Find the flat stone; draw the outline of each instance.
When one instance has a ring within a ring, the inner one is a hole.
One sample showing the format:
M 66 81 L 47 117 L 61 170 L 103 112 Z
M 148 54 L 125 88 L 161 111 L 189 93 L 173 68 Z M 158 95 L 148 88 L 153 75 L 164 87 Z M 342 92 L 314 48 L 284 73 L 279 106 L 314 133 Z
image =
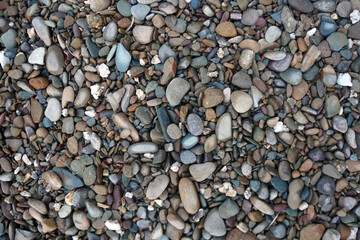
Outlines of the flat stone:
M 308 239 L 315 240 L 320 240 L 323 235 L 325 228 L 322 224 L 309 224 L 301 229 L 300 234 L 300 240 L 310 240 Z
M 329 44 L 330 47 L 332 51 L 339 51 L 345 47 L 348 46 L 349 42 L 346 35 L 340 32 L 334 32 L 326 39 Z
M 113 21 L 112 20 L 104 29 L 103 34 L 103 38 L 107 41 L 111 42 L 115 41 L 118 34 L 118 28 L 117 24 Z
M 243 91 L 234 91 L 231 95 L 231 99 L 232 105 L 237 112 L 240 113 L 244 113 L 248 111 L 251 107 L 253 104 L 253 100 L 251 96 L 245 92 Z
M 210 210 L 205 219 L 204 226 L 205 230 L 210 234 L 214 236 L 224 236 L 226 233 L 226 227 L 224 222 L 219 213 L 219 211 L 217 208 L 213 208 L 215 209 Z
M 347 121 L 344 117 L 340 116 L 336 116 L 332 119 L 332 123 L 334 130 L 338 131 L 342 133 L 346 133 L 348 129 L 348 125 Z
M 94 11 L 95 12 L 99 12 L 106 9 L 107 8 L 108 8 L 111 2 L 110 0 L 90 0 L 90 9 Z
M 144 20 L 146 16 L 147 16 L 151 9 L 148 5 L 141 4 L 137 4 L 131 7 L 131 15 L 140 20 Z
M 59 190 L 62 186 L 62 182 L 60 178 L 51 170 L 50 170 L 43 173 L 42 174 L 42 178 L 55 190 Z
M 153 33 L 155 28 L 150 26 L 136 25 L 133 29 L 132 31 L 133 35 L 137 41 L 141 44 L 147 44 L 151 42 L 153 38 Z
M 48 211 L 45 204 L 40 200 L 32 198 L 31 198 L 29 199 L 28 200 L 28 204 L 33 208 L 40 213 L 44 215 L 47 214 Z
M 226 141 L 232 138 L 232 130 L 231 125 L 232 127 L 231 120 L 232 122 L 231 114 L 229 113 L 224 113 L 218 120 L 216 126 L 215 132 L 216 134 L 216 138 L 220 141 Z
M 232 22 L 226 21 L 225 22 L 221 22 L 221 23 L 217 25 L 216 30 L 215 28 L 216 33 L 223 37 L 234 37 L 238 34 L 237 33 L 235 26 Z
M 348 31 L 348 35 L 347 35 L 349 38 L 360 39 L 360 22 L 357 23 L 349 27 Z
M 236 73 L 235 73 L 232 78 L 232 84 L 240 88 L 247 89 L 249 89 L 252 85 L 251 77 L 244 71 L 240 71 Z
M 312 45 L 308 50 L 303 59 L 301 69 L 302 72 L 307 72 L 314 64 L 317 59 L 320 55 L 321 53 L 315 45 Z
M 32 19 L 32 24 L 36 32 L 39 37 L 47 46 L 51 46 L 52 42 L 49 28 L 42 17 L 36 17 Z
M 292 85 L 296 85 L 300 84 L 300 83 L 302 79 L 302 72 L 299 70 L 294 68 L 290 68 L 283 72 L 280 72 L 280 76 L 283 80 Z
M 131 7 L 132 7 L 130 3 L 125 0 L 119 0 L 116 7 L 117 7 L 118 12 L 123 16 L 126 17 L 130 17 L 131 15 Z
M 235 216 L 240 212 L 240 208 L 238 204 L 234 201 L 230 199 L 232 198 L 227 198 L 219 207 L 219 212 L 220 216 L 224 219 L 227 219 L 233 216 Z
M 253 50 L 249 49 L 244 49 L 246 50 L 243 50 L 240 56 L 239 60 L 239 64 L 242 68 L 246 70 L 250 68 L 252 65 L 253 61 L 255 57 L 255 54 Z
M 82 187 L 84 185 L 82 180 L 78 177 L 74 175 L 69 171 L 65 169 L 56 167 L 55 166 L 52 170 L 56 173 L 55 174 L 59 176 L 62 182 L 63 186 L 64 187 L 69 190 L 73 190 L 73 189 Z
M 54 75 L 60 75 L 64 70 L 64 61 L 65 63 L 63 52 L 60 47 L 56 45 L 53 45 L 48 48 L 46 59 L 46 67 L 49 72 Z
M 76 228 L 80 230 L 87 230 L 90 226 L 90 221 L 87 217 L 85 212 L 81 211 L 75 211 L 73 214 L 73 221 Z
M 131 56 L 130 54 L 120 42 L 117 46 L 115 60 L 117 69 L 121 72 L 126 72 L 128 69 L 130 65 L 131 60 Z
M 295 179 L 291 181 L 289 185 L 289 193 L 287 201 L 289 207 L 294 210 L 298 209 L 301 203 L 301 193 L 303 189 L 304 185 L 304 182 L 300 179 Z
M 50 119 L 51 121 L 55 122 L 59 120 L 60 120 L 62 111 L 60 101 L 55 98 L 50 98 L 48 102 L 47 108 L 46 108 L 44 113 L 46 117 Z
M 189 178 L 182 178 L 179 182 L 179 192 L 182 204 L 183 204 L 186 211 L 190 214 L 196 214 L 200 207 L 200 204 L 199 197 L 194 184 Z
M 181 151 L 180 154 L 180 159 L 182 163 L 187 164 L 191 164 L 196 162 L 196 155 L 190 151 L 188 150 L 184 150 L 186 151 Z
M 274 26 L 270 26 L 267 30 L 265 34 L 265 38 L 267 42 L 272 43 L 276 41 L 276 40 L 280 38 L 282 32 L 278 27 Z
M 153 153 L 157 151 L 158 151 L 158 147 L 155 143 L 149 142 L 137 142 L 139 143 L 132 144 L 128 149 L 128 153 L 132 155 L 142 154 L 147 153 Z
M 180 18 L 173 19 L 176 17 L 173 14 L 172 16 L 168 16 L 165 18 L 165 22 L 168 27 L 174 31 L 178 32 L 179 33 L 184 33 L 186 30 L 187 25 L 185 20 Z
M 307 156 L 313 161 L 315 162 L 319 161 L 323 161 L 325 160 L 325 156 L 323 151 L 319 148 L 315 148 L 309 151 Z
M 313 3 L 314 8 L 322 12 L 328 12 L 330 13 L 335 11 L 336 7 L 336 3 L 335 1 L 321 0 Z
M 189 132 L 193 135 L 197 136 L 201 134 L 204 128 L 204 125 L 202 119 L 196 114 L 189 114 L 187 118 L 187 124 Z
M 135 112 L 135 116 L 144 124 L 150 124 L 152 121 L 154 116 L 153 115 L 149 108 L 141 106 L 141 107 L 136 108 Z
M 39 47 L 35 49 L 31 52 L 31 53 L 28 58 L 28 62 L 31 64 L 44 65 L 45 63 L 45 57 L 46 51 L 45 47 Z
M 243 14 L 241 21 L 244 25 L 249 26 L 256 25 L 254 24 L 258 21 L 259 15 L 258 11 L 254 9 L 252 9 L 245 11 Z
M 335 191 L 335 181 L 331 178 L 328 176 L 323 175 L 318 181 L 316 186 L 318 191 L 322 194 L 329 195 L 333 195 Z
M 298 1 L 300 0 L 289 0 L 289 2 L 288 2 L 290 6 L 299 11 L 305 13 L 311 13 L 314 9 L 314 7 L 311 1 L 309 0 L 304 0 Z
M 90 91 L 88 87 L 84 88 L 79 89 L 79 90 L 74 101 L 74 104 L 75 108 L 82 108 L 86 106 L 88 102 L 91 97 Z
M 331 95 L 326 99 L 325 104 L 325 108 L 326 112 L 325 115 L 328 119 L 329 118 L 333 117 L 339 113 L 341 108 L 339 100 L 336 95 Z
M 188 92 L 190 88 L 190 84 L 184 79 L 180 78 L 176 78 L 172 80 L 167 87 L 166 92 L 166 96 L 168 100 L 170 105 L 175 106 L 177 106 Z
M 202 103 L 203 107 L 208 108 L 210 108 L 218 105 L 224 101 L 224 96 L 223 92 L 219 89 L 211 88 L 207 88 L 204 93 L 203 101 Z
M 225 240 L 258 240 L 258 239 L 255 234 L 250 231 L 249 231 L 245 233 L 241 231 L 237 228 L 233 228 L 232 230 L 227 233 Z
M 290 65 L 293 58 L 293 55 L 290 53 L 286 53 L 286 57 L 281 60 L 275 61 L 270 61 L 268 65 L 268 68 L 272 71 L 279 72 L 283 72 L 288 69 Z
M 256 197 L 252 197 L 251 196 L 250 201 L 254 206 L 256 208 L 261 212 L 267 215 L 272 215 L 274 214 L 274 210 L 269 205 L 258 198 Z
M 158 198 L 167 187 L 169 183 L 169 177 L 163 174 L 156 177 L 153 182 L 150 182 L 146 191 L 146 197 L 150 199 L 151 200 Z
M 194 179 L 195 181 L 200 182 L 206 179 L 210 176 L 212 175 L 216 168 L 216 166 L 214 163 L 210 162 L 205 162 L 207 163 L 197 164 L 193 164 L 189 167 L 189 171 L 191 175 Z

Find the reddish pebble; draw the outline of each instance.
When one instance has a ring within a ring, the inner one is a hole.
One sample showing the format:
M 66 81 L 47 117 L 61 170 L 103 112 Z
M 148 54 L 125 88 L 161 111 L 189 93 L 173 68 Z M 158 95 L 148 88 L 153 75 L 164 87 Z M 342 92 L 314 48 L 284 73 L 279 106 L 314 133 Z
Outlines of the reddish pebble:
M 265 19 L 260 17 L 256 23 L 256 26 L 261 27 L 261 28 L 266 26 L 266 20 Z

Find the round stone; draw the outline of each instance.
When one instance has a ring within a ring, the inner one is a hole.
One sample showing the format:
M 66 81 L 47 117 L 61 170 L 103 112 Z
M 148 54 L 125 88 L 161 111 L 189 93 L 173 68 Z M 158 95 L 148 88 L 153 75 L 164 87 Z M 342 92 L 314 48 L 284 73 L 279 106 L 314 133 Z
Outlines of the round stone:
M 248 111 L 251 107 L 253 104 L 253 100 L 251 96 L 245 92 L 243 91 L 234 91 L 231 95 L 231 99 L 232 105 L 237 112 L 240 113 L 244 113 Z
M 202 119 L 196 114 L 189 114 L 189 115 L 187 119 L 188 128 L 190 133 L 196 136 L 200 135 L 202 133 L 204 126 Z

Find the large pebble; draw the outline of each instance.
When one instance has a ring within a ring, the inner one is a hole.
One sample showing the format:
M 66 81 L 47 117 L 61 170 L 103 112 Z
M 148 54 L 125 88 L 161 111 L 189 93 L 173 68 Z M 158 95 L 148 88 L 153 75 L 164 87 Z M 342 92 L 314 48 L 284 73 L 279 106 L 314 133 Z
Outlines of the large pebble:
M 175 106 L 177 106 L 181 101 L 185 95 L 186 95 L 190 88 L 190 84 L 184 79 L 180 78 L 176 78 L 172 80 L 167 87 L 166 92 L 166 96 L 168 100 L 170 105 Z
M 287 202 L 290 208 L 295 210 L 299 208 L 301 201 L 301 193 L 304 186 L 304 182 L 300 179 L 295 179 L 289 183 L 289 193 L 288 197 Z
M 149 26 L 138 25 L 133 28 L 133 35 L 137 41 L 141 44 L 147 44 L 151 42 L 153 37 L 154 27 L 150 26 Z
M 186 211 L 190 214 L 196 214 L 200 207 L 200 204 L 199 197 L 194 184 L 189 178 L 182 178 L 179 183 L 179 191 L 180 197 Z
M 205 230 L 210 234 L 214 236 L 224 236 L 226 233 L 226 227 L 224 222 L 219 213 L 219 211 L 217 208 L 213 208 L 215 209 L 210 210 L 205 219 L 204 226 Z
M 46 117 L 50 119 L 50 120 L 54 122 L 58 121 L 61 117 L 61 115 L 62 111 L 60 101 L 55 98 L 50 98 L 48 102 L 47 108 L 45 109 L 45 113 L 44 113 Z
M 216 138 L 220 141 L 226 141 L 230 139 L 231 139 L 232 135 L 231 120 L 232 122 L 231 114 L 229 113 L 224 113 L 218 120 L 216 126 L 215 132 L 216 134 Z M 211 147 L 210 149 L 212 149 Z
M 149 184 L 147 189 L 146 192 L 146 197 L 150 199 L 151 200 L 158 198 L 163 192 L 165 190 L 169 183 L 169 177 L 163 174 L 164 175 L 160 175 L 155 178 L 154 181 Z
M 115 58 L 116 65 L 117 69 L 121 72 L 126 72 L 128 69 L 130 65 L 131 60 L 131 56 L 130 54 L 120 42 L 117 46 Z
M 32 20 L 32 24 L 37 34 L 40 38 L 47 46 L 51 46 L 52 42 L 49 28 L 42 17 L 36 17 Z
M 149 142 L 140 142 L 138 143 L 132 144 L 128 149 L 128 153 L 133 155 L 140 154 L 149 153 L 153 153 L 157 151 L 158 151 L 158 147 L 155 143 Z
M 210 162 L 205 162 L 207 163 L 197 164 L 193 164 L 189 167 L 189 171 L 191 175 L 194 179 L 195 181 L 200 182 L 206 179 L 210 176 L 212 175 L 216 168 L 216 166 L 214 163 Z
M 54 75 L 60 75 L 62 72 L 63 74 L 64 66 L 64 57 L 63 52 L 60 47 L 56 45 L 52 45 L 52 46 L 48 48 L 46 60 L 46 67 L 49 72 Z
M 231 95 L 231 101 L 232 105 L 237 112 L 240 113 L 244 113 L 248 111 L 252 106 L 253 104 L 253 100 L 251 96 L 245 92 L 243 91 L 234 91 Z

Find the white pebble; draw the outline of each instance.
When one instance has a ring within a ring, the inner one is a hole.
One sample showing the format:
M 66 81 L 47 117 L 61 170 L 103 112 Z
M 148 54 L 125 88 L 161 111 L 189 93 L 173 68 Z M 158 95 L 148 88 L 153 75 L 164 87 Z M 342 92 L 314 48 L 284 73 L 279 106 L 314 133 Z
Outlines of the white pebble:
M 99 73 L 102 78 L 107 78 L 109 76 L 110 72 L 110 71 L 107 65 L 103 63 L 99 65 L 98 69 Z
M 96 85 L 92 85 L 90 88 L 91 92 L 91 94 L 94 98 L 95 99 L 97 100 L 100 96 L 102 93 L 104 89 L 104 86 L 102 86 L 99 84 L 94 84 Z
M 284 122 L 279 122 L 281 121 L 277 122 L 275 126 L 273 127 L 274 131 L 274 132 L 278 133 L 279 132 L 287 132 L 290 130 L 282 123 Z
M 340 73 L 337 80 L 337 83 L 342 86 L 347 86 L 351 87 L 352 85 L 352 81 L 351 77 L 349 73 Z
M 360 14 L 359 10 L 355 9 L 350 15 L 350 19 L 353 25 L 354 24 L 355 24 L 360 21 Z

